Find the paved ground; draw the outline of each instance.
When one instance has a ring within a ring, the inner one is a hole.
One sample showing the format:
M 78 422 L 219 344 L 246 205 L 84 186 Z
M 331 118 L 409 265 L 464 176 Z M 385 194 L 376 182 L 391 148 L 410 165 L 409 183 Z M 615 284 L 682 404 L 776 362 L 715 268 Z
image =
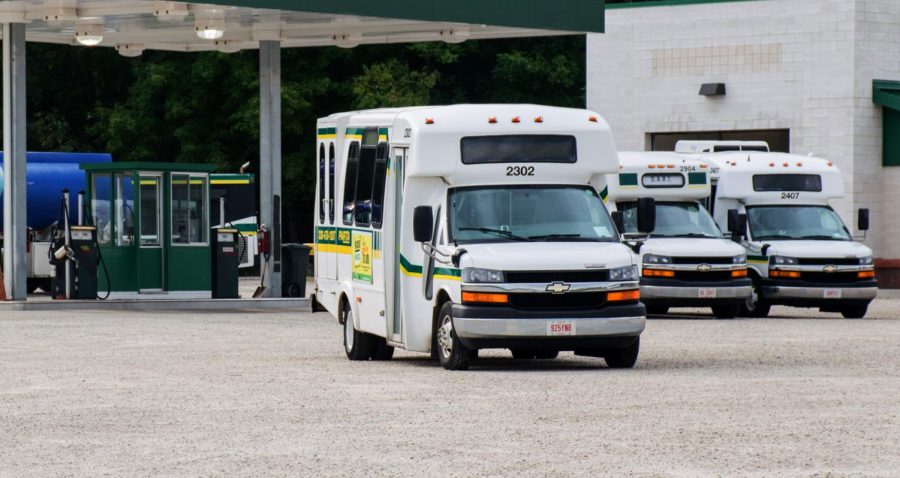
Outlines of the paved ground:
M 0 474 L 8 476 L 98 475 L 491 476 L 900 476 L 900 300 L 880 300 L 871 311 L 878 320 L 853 321 L 833 318 L 714 321 L 694 316 L 651 320 L 644 336 L 642 354 L 636 370 L 606 370 L 602 360 L 563 355 L 555 361 L 516 362 L 504 351 L 491 352 L 469 372 L 445 372 L 420 355 L 399 353 L 392 363 L 351 363 L 342 356 L 340 327 L 325 314 L 287 313 L 70 313 L 60 318 L 34 312 L 1 313 L 0 326 Z

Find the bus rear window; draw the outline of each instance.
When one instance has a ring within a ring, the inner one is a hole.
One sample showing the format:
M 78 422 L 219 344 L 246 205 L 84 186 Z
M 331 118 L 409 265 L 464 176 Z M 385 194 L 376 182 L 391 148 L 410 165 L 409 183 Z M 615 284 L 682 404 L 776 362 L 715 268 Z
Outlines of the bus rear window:
M 822 186 L 821 176 L 810 174 L 769 174 L 765 175 L 753 175 L 753 187 L 755 192 L 778 192 L 789 191 L 822 192 Z
M 462 164 L 524 163 L 575 163 L 577 159 L 576 152 L 576 140 L 574 136 L 562 135 L 505 135 L 497 136 L 465 137 L 461 141 Z

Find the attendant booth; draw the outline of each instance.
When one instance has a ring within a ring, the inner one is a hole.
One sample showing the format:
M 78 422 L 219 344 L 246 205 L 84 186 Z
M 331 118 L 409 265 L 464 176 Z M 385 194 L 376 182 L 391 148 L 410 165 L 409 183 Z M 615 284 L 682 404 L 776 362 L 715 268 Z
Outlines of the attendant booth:
M 97 227 L 97 239 L 103 262 L 98 269 L 98 290 L 101 296 L 109 289 L 113 298 L 209 298 L 211 294 L 211 260 L 209 212 L 209 176 L 216 166 L 204 164 L 140 163 L 81 164 L 87 176 L 86 202 L 89 222 Z

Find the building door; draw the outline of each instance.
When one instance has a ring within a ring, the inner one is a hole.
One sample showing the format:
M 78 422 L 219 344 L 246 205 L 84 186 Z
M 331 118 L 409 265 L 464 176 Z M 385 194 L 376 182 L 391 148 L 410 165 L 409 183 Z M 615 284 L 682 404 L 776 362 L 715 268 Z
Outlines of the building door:
M 164 290 L 164 268 L 165 260 L 162 242 L 163 231 L 162 218 L 162 174 L 142 173 L 139 177 L 138 226 L 138 254 L 137 258 L 138 280 L 138 288 L 141 293 L 150 293 Z

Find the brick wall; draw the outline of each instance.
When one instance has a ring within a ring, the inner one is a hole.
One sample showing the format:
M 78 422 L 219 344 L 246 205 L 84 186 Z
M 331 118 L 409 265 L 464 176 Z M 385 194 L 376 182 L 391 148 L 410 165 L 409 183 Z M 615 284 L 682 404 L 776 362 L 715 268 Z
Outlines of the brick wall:
M 882 259 L 900 259 L 900 243 L 886 238 L 900 237 L 900 168 L 881 168 L 881 109 L 871 101 L 872 78 L 900 79 L 900 0 L 760 0 L 743 2 L 618 9 L 607 10 L 606 34 L 587 37 L 587 106 L 601 113 L 612 127 L 620 150 L 643 150 L 649 145 L 648 133 L 721 130 L 790 129 L 791 152 L 804 155 L 812 152 L 835 162 L 844 173 L 847 198 L 833 204 L 850 227 L 855 228 L 855 209 L 868 206 L 872 211 L 872 229 L 866 241 Z M 697 95 L 702 83 L 725 82 L 728 91 L 725 97 L 708 98 Z

